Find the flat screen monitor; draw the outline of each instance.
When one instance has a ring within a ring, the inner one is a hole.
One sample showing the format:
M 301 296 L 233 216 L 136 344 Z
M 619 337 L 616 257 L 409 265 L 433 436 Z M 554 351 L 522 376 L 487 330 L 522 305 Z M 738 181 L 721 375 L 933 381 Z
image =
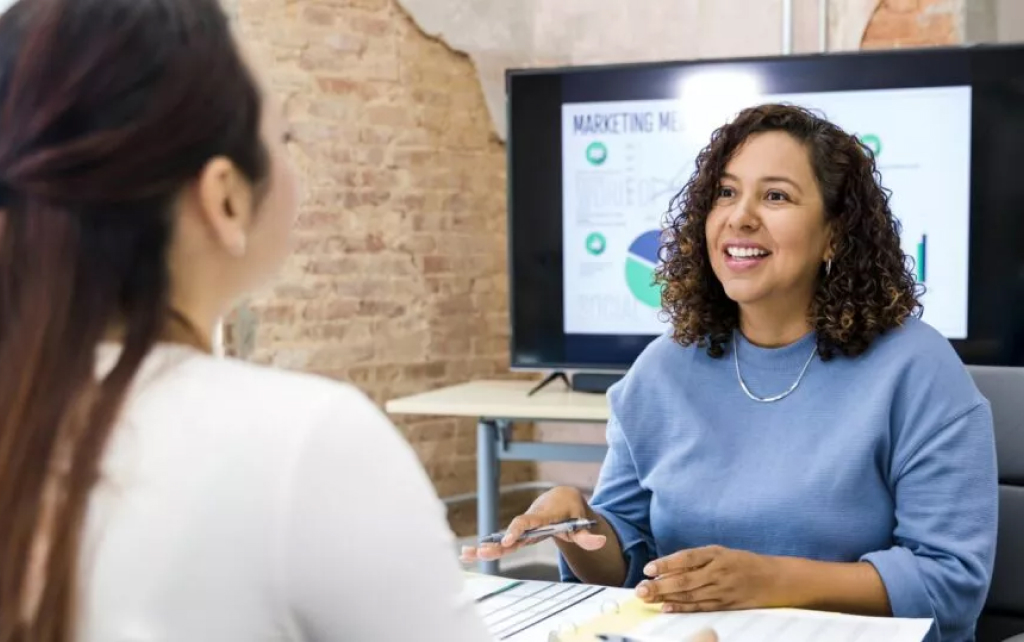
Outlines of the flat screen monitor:
M 652 277 L 658 260 L 659 239 L 671 202 L 695 172 L 695 159 L 714 131 L 746 106 L 783 101 L 811 108 L 862 140 L 874 152 L 883 187 L 891 190 L 891 208 L 902 225 L 902 250 L 913 259 L 916 278 L 925 286 L 923 319 L 947 337 L 967 364 L 1024 365 L 1024 45 L 972 47 L 510 71 L 507 78 L 508 113 L 511 346 L 513 368 L 624 371 L 654 337 L 669 330 Z

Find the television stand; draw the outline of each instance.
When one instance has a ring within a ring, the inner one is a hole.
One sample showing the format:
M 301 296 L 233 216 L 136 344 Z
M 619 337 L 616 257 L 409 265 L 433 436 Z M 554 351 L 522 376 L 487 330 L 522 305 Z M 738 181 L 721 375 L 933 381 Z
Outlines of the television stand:
M 527 396 L 532 396 L 557 380 L 563 381 L 569 389 L 575 392 L 605 394 L 609 388 L 620 380 L 623 375 L 616 373 L 597 373 L 579 372 L 574 374 L 571 379 L 562 371 L 555 371 L 550 374 L 528 392 Z
M 561 371 L 555 371 L 550 374 L 543 380 L 528 392 L 526 396 L 532 396 L 550 384 L 557 380 L 562 380 L 566 385 L 568 387 L 572 388 L 572 384 L 566 374 Z

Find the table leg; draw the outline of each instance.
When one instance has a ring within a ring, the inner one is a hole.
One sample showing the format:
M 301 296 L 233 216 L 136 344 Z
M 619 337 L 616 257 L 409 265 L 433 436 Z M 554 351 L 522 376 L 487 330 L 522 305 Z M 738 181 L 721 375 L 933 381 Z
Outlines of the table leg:
M 499 489 L 500 463 L 498 457 L 498 444 L 499 436 L 497 422 L 480 420 L 477 427 L 477 532 L 481 536 L 493 533 L 498 530 L 499 506 Z M 479 569 L 481 573 L 493 575 L 498 574 L 498 561 L 479 562 Z

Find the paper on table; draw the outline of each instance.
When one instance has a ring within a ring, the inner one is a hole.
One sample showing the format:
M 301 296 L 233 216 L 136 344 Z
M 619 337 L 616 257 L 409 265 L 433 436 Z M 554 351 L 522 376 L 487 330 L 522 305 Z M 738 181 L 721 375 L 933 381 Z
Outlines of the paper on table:
M 783 609 L 683 615 L 661 615 L 647 621 L 629 633 L 641 640 L 652 642 L 657 640 L 674 641 L 682 640 L 704 628 L 714 628 L 721 642 L 819 642 L 824 640 L 840 642 L 921 642 L 930 630 L 932 620 L 863 617 Z
M 473 601 L 478 601 L 483 598 L 508 589 L 521 582 L 516 580 L 494 576 L 485 575 L 468 572 L 465 575 L 465 583 L 462 595 L 463 598 Z
M 521 581 L 467 573 L 464 595 L 476 601 L 491 620 L 500 619 L 492 635 L 500 628 L 508 634 L 495 637 L 510 642 L 550 642 L 553 638 L 563 642 L 592 642 L 599 633 L 627 635 L 638 642 L 679 642 L 704 628 L 713 628 L 723 642 L 921 642 L 930 630 L 931 620 L 917 619 L 876 618 L 790 609 L 757 610 L 698 614 L 661 614 L 658 607 L 646 604 L 634 597 L 632 591 L 534 581 Z M 513 620 L 524 620 L 522 625 L 510 626 Z
M 567 584 L 538 581 L 524 581 L 515 583 L 479 599 L 476 604 L 477 610 L 495 640 L 501 642 L 551 642 L 551 635 L 566 631 L 576 631 L 583 622 L 602 621 L 602 614 L 617 611 L 625 601 L 635 599 L 631 590 L 576 584 Z

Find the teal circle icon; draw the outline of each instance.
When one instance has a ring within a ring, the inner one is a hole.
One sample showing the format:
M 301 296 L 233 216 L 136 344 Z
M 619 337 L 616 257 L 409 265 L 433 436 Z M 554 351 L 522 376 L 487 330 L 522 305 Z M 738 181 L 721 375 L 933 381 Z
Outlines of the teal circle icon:
M 591 165 L 598 166 L 603 164 L 607 160 L 608 154 L 607 146 L 600 142 L 593 142 L 586 148 L 586 156 L 587 160 Z
M 861 142 L 870 149 L 876 157 L 880 155 L 882 151 L 882 142 L 879 136 L 874 134 L 867 134 L 860 137 Z
M 586 239 L 586 249 L 589 254 L 596 256 L 603 254 L 606 248 L 606 239 L 601 233 L 595 232 L 588 235 Z

